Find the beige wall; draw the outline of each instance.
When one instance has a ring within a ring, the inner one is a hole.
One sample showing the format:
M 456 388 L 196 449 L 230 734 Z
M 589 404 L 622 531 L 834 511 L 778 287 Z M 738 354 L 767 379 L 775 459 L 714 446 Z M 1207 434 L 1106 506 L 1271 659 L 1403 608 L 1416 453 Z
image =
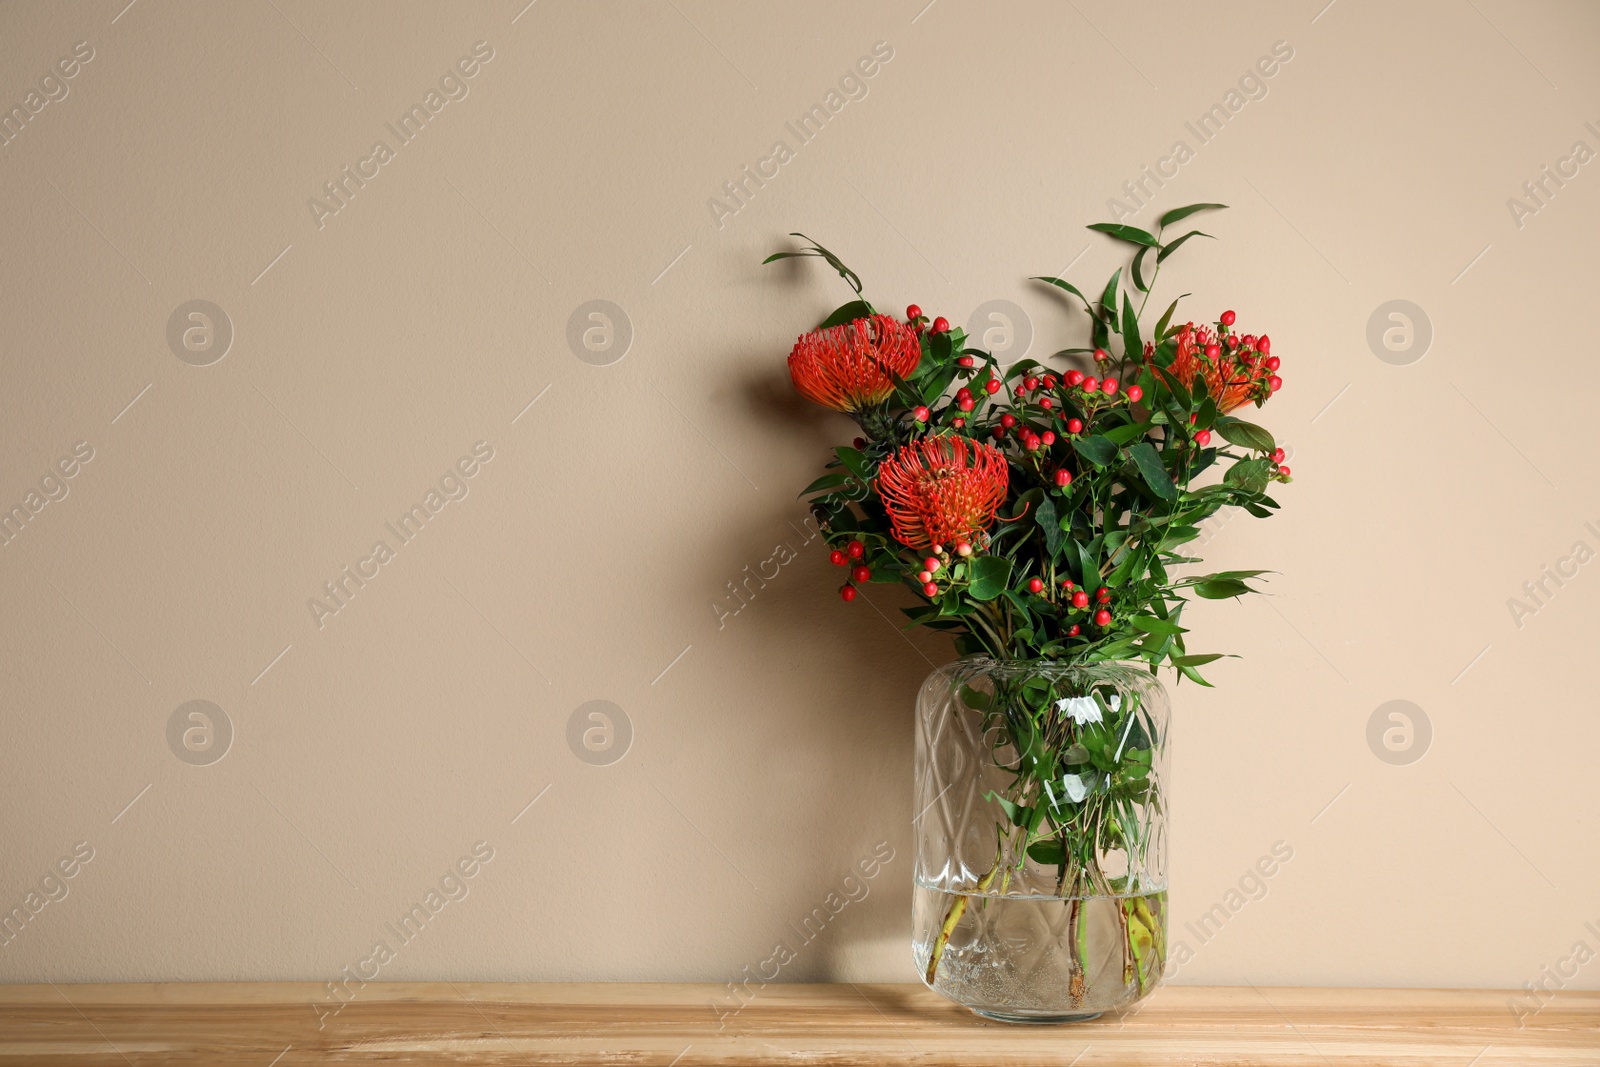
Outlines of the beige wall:
M 782 367 L 792 337 L 848 293 L 821 269 L 758 266 L 796 228 L 838 248 L 885 307 L 916 302 L 959 323 L 990 298 L 1025 309 L 1036 355 L 1079 341 L 1082 323 L 1024 277 L 1059 270 L 1101 282 L 1119 251 L 1081 228 L 1181 139 L 1195 152 L 1134 222 L 1190 200 L 1229 202 L 1161 280 L 1199 319 L 1231 306 L 1273 336 L 1288 384 L 1263 417 L 1295 450 L 1281 518 L 1222 524 L 1206 546 L 1216 565 L 1274 567 L 1273 598 L 1198 607 L 1194 647 L 1244 653 L 1177 695 L 1171 900 L 1186 982 L 1522 985 L 1600 938 L 1592 655 L 1600 564 L 1587 565 L 1516 619 L 1507 601 L 1600 532 L 1591 426 L 1600 374 L 1591 350 L 1600 164 L 1589 164 L 1519 220 L 1506 202 L 1581 142 L 1600 150 L 1599 12 L 1584 3 L 1511 3 L 1134 5 L 620 3 L 353 4 L 97 2 L 0 6 L 0 104 L 15 104 L 81 40 L 94 54 L 0 152 L 5 259 L 0 501 L 18 503 L 80 442 L 94 454 L 0 552 L 4 818 L 0 908 L 18 907 L 77 842 L 94 855 L 0 952 L 3 980 L 332 978 L 391 944 L 383 978 L 717 979 L 758 967 L 881 841 L 893 857 L 782 977 L 909 980 L 910 701 L 944 646 L 895 632 L 893 592 L 845 606 L 794 496 L 848 426 L 795 402 Z M 593 366 L 568 346 L 568 318 L 591 299 L 623 308 L 632 339 L 620 362 Z M 191 300 L 211 301 L 233 325 L 225 357 L 195 367 L 168 345 L 168 319 Z M 1424 759 L 1397 766 L 1368 746 L 1368 721 L 1388 700 L 1414 701 L 1432 727 Z M 596 699 L 623 710 L 632 746 L 606 767 L 576 758 L 568 720 Z M 493 859 L 405 946 L 388 929 L 480 840 Z M 386 130 L 481 40 L 492 56 L 409 144 Z M 1281 41 L 1294 53 L 1209 144 L 1186 129 Z M 1432 344 L 1380 360 L 1367 340 L 1369 317 L 1396 298 L 1424 309 Z M 810 144 L 785 129 L 876 47 L 892 55 Z M 1204 944 L 1188 930 L 1280 841 L 1294 856 Z M 794 155 L 744 208 L 718 219 L 707 201 L 784 139 Z M 385 529 L 466 457 L 474 474 L 410 544 Z M 316 619 L 307 602 L 385 539 L 395 553 L 336 614 Z M 394 153 L 336 214 L 306 204 L 383 139 Z M 219 734 L 168 744 L 169 721 L 191 699 L 220 707 L 233 738 L 218 762 Z M 727 586 L 787 542 L 800 552 L 741 612 L 726 616 Z M 1600 986 L 1596 963 L 1568 984 Z

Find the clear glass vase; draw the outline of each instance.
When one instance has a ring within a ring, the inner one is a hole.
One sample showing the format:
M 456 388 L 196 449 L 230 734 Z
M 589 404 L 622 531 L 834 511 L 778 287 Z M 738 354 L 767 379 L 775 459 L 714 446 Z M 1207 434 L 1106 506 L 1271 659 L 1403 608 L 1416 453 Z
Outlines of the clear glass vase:
M 1117 664 L 1071 665 L 1050 661 L 1008 661 L 969 657 L 932 672 L 919 692 L 915 754 L 916 840 L 913 952 L 920 973 L 931 989 L 987 1017 L 1010 1021 L 1071 1021 L 1126 1008 L 1153 990 L 1161 979 L 1166 954 L 1166 735 L 1170 706 L 1164 686 L 1148 671 Z

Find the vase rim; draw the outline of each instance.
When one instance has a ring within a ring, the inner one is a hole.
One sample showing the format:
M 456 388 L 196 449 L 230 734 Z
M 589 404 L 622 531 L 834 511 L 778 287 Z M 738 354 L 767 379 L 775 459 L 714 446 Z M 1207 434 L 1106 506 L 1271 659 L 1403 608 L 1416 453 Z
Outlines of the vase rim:
M 1153 680 L 1158 677 L 1143 664 L 1137 661 L 1097 661 L 1088 663 L 1052 658 L 1007 659 L 1003 661 L 985 653 L 962 657 L 936 669 L 943 672 L 965 667 L 980 668 L 990 672 L 1036 673 L 1043 671 L 1118 674 L 1135 674 Z

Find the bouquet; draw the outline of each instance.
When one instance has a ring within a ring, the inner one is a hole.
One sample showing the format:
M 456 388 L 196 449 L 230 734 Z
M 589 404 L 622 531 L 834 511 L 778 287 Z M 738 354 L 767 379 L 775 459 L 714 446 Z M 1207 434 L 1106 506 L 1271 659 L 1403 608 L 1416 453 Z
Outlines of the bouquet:
M 1144 314 L 1160 270 L 1199 230 L 1167 239 L 1167 227 L 1220 204 L 1195 204 L 1165 212 L 1155 233 L 1113 222 L 1088 227 L 1130 246 L 1131 261 L 1114 271 L 1095 299 L 1061 277 L 1036 277 L 1088 314 L 1088 345 L 1002 366 L 945 319 L 911 305 L 899 319 L 865 300 L 861 279 L 830 250 L 798 233 L 808 245 L 767 258 L 820 257 L 851 286 L 856 296 L 795 342 L 787 366 L 800 395 L 854 419 L 860 436 L 836 448 L 825 473 L 803 490 L 844 579 L 838 594 L 848 603 L 870 584 L 903 584 L 917 597 L 907 623 L 949 633 L 960 655 L 1009 662 L 1047 661 L 1073 667 L 1122 662 L 1154 674 L 1162 666 L 1205 686 L 1201 668 L 1220 655 L 1190 652 L 1180 616 L 1189 598 L 1225 599 L 1251 593 L 1259 570 L 1187 573 L 1202 521 L 1229 506 L 1266 518 L 1278 507 L 1268 488 L 1291 480 L 1284 453 L 1269 431 L 1234 412 L 1264 405 L 1283 384 L 1269 335 L 1243 332 L 1231 309 L 1205 324 L 1178 319 L 1176 299 L 1150 325 Z M 992 796 L 1007 816 L 997 830 L 996 860 L 975 890 L 987 890 L 1029 861 L 1055 869 L 1058 884 L 1086 893 L 1132 891 L 1098 868 L 1107 849 L 1140 847 L 1133 804 L 1149 801 L 1150 743 L 1116 695 L 1058 677 L 1048 685 L 1024 676 L 1013 691 L 962 694 L 1001 734 L 994 750 L 1012 781 Z M 1120 917 L 1129 979 L 1143 986 L 1164 931 L 1148 910 L 1130 904 Z M 929 950 L 926 976 L 932 985 L 945 943 L 969 902 L 957 893 Z

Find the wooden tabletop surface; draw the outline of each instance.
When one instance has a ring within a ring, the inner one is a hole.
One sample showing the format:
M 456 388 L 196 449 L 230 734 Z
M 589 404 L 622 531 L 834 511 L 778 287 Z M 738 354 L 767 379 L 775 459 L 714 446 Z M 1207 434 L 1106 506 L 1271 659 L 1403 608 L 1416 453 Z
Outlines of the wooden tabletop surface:
M 1600 1064 L 1600 992 L 1559 992 L 1542 1005 L 1506 991 L 1168 987 L 1131 1013 L 1073 1025 L 1009 1025 L 983 1020 L 916 985 L 767 985 L 742 1004 L 721 985 L 352 983 L 339 997 L 321 983 L 55 985 L 0 985 L 0 1065 L 241 1065 L 283 1067 L 305 1064 L 625 1064 L 664 1067 L 748 1064 L 1152 1065 L 1489 1067 Z

